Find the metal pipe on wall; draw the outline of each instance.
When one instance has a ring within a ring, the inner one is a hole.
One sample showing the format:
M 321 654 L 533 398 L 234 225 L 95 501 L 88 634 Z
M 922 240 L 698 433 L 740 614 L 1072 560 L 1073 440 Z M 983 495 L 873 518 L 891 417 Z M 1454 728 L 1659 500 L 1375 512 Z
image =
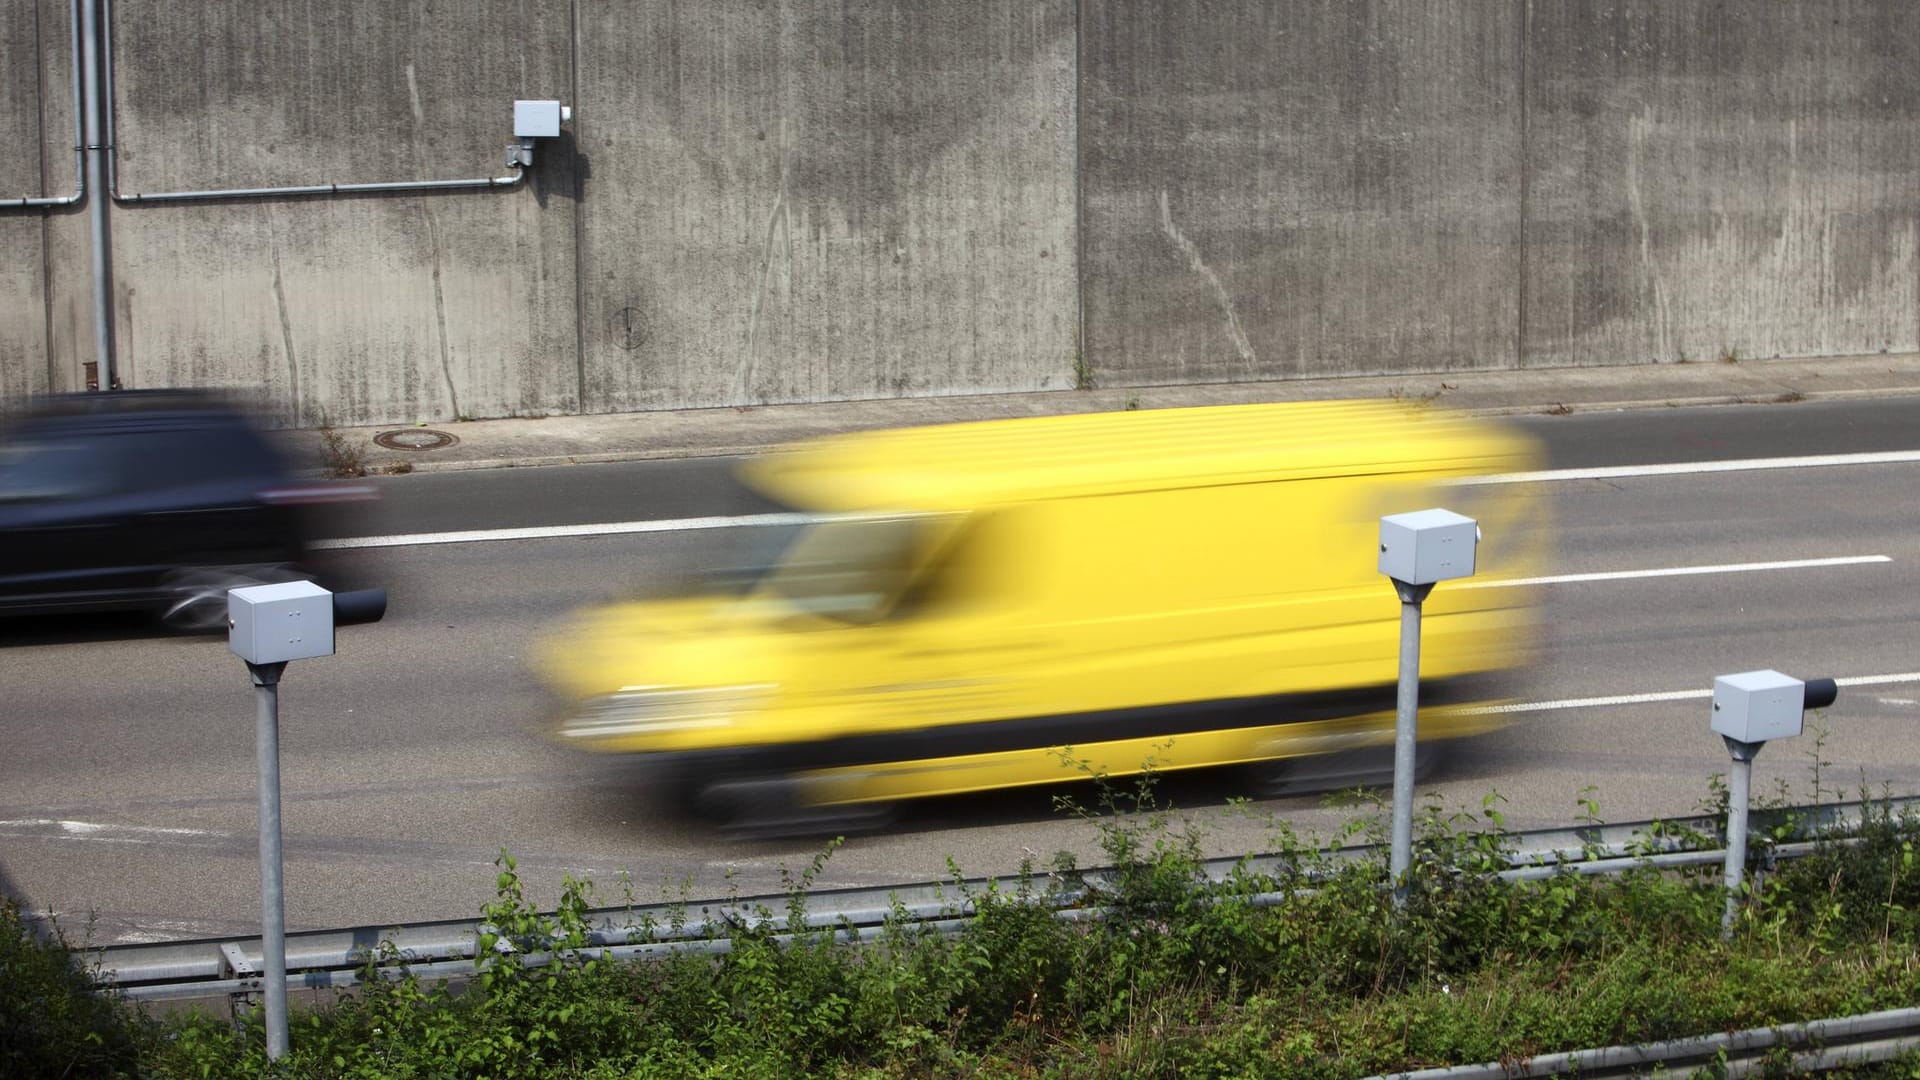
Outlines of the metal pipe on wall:
M 56 207 L 74 205 L 84 197 L 87 189 L 84 161 L 85 151 L 82 58 L 81 0 L 70 0 L 71 67 L 74 126 L 73 151 L 74 155 L 75 189 L 70 195 L 60 196 L 8 198 L 0 200 L 0 209 Z
M 90 226 L 96 366 L 95 387 L 102 391 L 116 390 L 111 318 L 111 299 L 110 252 L 107 213 L 109 201 L 98 196 L 106 189 L 103 175 L 105 150 L 111 148 L 102 144 L 102 85 L 99 43 L 98 0 L 83 0 L 82 39 L 83 78 L 88 89 L 85 114 L 86 183 L 96 193 L 88 204 Z
M 525 170 L 515 165 L 510 175 L 447 180 L 331 183 L 289 186 L 124 194 L 119 191 L 117 172 L 117 151 L 114 147 L 114 122 L 112 76 L 112 0 L 99 0 L 103 10 L 102 44 L 106 57 L 103 97 L 106 103 L 106 131 L 108 147 L 105 187 L 113 201 L 121 203 L 176 202 L 257 197 L 282 197 L 361 193 L 380 193 L 488 188 L 511 188 L 523 182 Z

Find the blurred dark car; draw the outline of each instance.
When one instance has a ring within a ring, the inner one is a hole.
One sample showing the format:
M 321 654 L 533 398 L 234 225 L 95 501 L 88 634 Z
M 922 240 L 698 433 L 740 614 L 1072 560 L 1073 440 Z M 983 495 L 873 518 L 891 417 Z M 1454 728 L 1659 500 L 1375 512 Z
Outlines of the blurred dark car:
M 171 626 L 190 631 L 224 627 L 228 588 L 319 576 L 309 550 L 320 512 L 329 506 L 373 497 L 371 488 L 300 479 L 241 410 L 214 396 L 195 392 L 138 390 L 41 398 L 13 417 L 0 438 L 0 615 L 119 609 L 150 609 Z

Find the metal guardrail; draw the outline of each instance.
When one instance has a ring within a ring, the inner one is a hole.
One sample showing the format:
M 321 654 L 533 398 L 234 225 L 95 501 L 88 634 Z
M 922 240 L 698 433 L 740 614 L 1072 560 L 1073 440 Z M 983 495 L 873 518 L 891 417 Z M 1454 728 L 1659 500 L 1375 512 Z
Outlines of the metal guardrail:
M 1510 1080 L 1518 1076 L 1577 1075 L 1582 1078 L 1638 1077 L 1703 1068 L 1717 1076 L 1778 1075 L 1782 1063 L 1773 1056 L 1784 1050 L 1795 1074 L 1884 1062 L 1920 1049 L 1920 1009 L 1909 1008 L 1665 1041 L 1546 1054 L 1513 1063 L 1493 1062 L 1378 1075 L 1368 1080 Z
M 1643 866 L 1670 868 L 1718 865 L 1725 851 L 1687 845 L 1688 838 L 1720 837 L 1721 819 L 1694 817 L 1525 831 L 1506 834 L 1512 848 L 1502 878 L 1537 879 L 1565 873 L 1605 874 Z M 395 969 L 428 979 L 455 979 L 475 974 L 483 919 L 312 931 L 287 935 L 289 987 L 316 991 L 356 986 L 369 956 L 387 948 Z M 1014 875 L 868 888 L 808 891 L 805 928 L 831 931 L 852 942 L 896 919 L 939 932 L 954 932 L 967 923 L 974 895 L 1015 893 L 1023 887 L 1054 885 L 1047 895 L 1064 919 L 1096 918 L 1101 912 L 1083 905 L 1086 890 L 1066 888 L 1052 874 Z M 117 946 L 88 951 L 100 982 L 133 1001 L 209 999 L 251 994 L 262 990 L 260 939 L 256 936 Z M 715 900 L 596 908 L 585 914 L 591 931 L 586 951 L 613 958 L 642 958 L 676 952 L 724 953 L 738 928 L 787 925 L 785 893 Z M 1920 812 L 1920 797 L 1757 811 L 1756 825 L 1792 821 L 1801 837 L 1855 828 L 1870 809 L 1898 814 Z M 1261 855 L 1206 861 L 1203 872 L 1217 882 L 1237 873 L 1259 876 L 1287 869 L 1285 855 Z M 1363 845 L 1325 852 L 1335 866 L 1382 856 L 1378 845 Z M 1774 857 L 1792 857 L 1812 850 L 1816 844 L 1794 840 L 1769 849 Z M 1077 880 L 1097 885 L 1112 873 L 1105 868 L 1077 871 Z M 1282 902 L 1283 893 L 1252 896 L 1261 905 Z M 529 965 L 550 962 L 550 955 L 534 953 L 522 957 Z

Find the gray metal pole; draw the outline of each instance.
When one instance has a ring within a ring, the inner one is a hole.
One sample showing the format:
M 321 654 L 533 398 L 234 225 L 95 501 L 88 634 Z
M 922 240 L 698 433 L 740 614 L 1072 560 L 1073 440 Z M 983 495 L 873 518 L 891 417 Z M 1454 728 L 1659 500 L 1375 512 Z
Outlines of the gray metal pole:
M 1726 893 L 1723 917 L 1723 935 L 1730 936 L 1740 907 L 1746 857 L 1752 763 L 1764 743 L 1750 743 L 1723 736 L 1731 755 L 1726 850 L 1724 877 Z
M 277 722 L 277 687 L 286 663 L 247 664 L 258 695 L 256 746 L 259 778 L 259 838 L 262 921 L 262 946 L 265 988 L 267 1053 L 273 1061 L 285 1055 L 289 1044 L 288 1032 L 282 839 Z
M 86 178 L 91 242 L 93 303 L 97 388 L 105 392 L 114 388 L 114 363 L 112 335 L 108 221 L 109 200 L 104 176 L 103 103 L 98 0 L 82 0 L 82 62 L 86 87 L 85 118 Z
M 1400 907 L 1405 903 L 1411 860 L 1412 814 L 1417 742 L 1417 705 L 1418 701 L 1422 604 L 1433 585 L 1410 585 L 1394 579 L 1395 589 L 1402 602 L 1398 679 L 1390 860 L 1389 866 L 1395 906 Z

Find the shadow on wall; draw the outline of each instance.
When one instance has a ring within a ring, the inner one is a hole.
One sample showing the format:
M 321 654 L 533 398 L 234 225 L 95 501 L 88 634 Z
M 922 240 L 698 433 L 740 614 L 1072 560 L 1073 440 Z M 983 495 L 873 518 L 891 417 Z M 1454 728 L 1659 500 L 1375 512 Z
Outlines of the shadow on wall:
M 580 149 L 573 131 L 563 127 L 557 137 L 543 140 L 535 167 L 530 170 L 530 187 L 538 205 L 543 210 L 547 208 L 549 195 L 553 195 L 578 202 L 584 198 L 586 184 L 591 174 L 590 157 Z

